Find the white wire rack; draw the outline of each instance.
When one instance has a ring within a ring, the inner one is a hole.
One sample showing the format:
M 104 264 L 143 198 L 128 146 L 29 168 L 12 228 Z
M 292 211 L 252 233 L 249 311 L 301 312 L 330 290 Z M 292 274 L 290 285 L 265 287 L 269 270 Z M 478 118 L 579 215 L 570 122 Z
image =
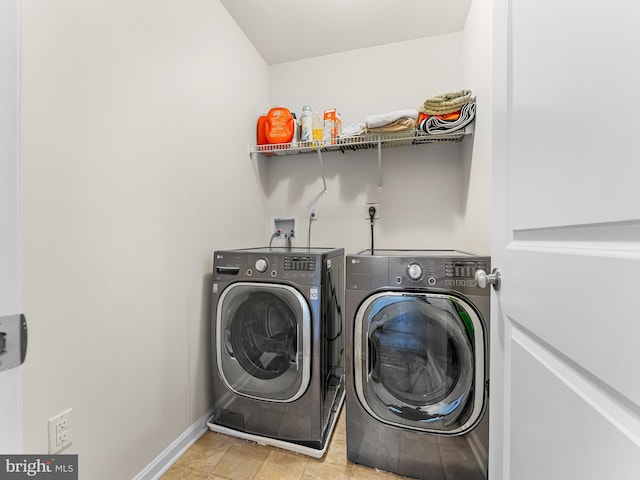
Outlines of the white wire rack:
M 382 148 L 399 147 L 414 145 L 423 145 L 435 143 L 458 142 L 472 133 L 471 127 L 468 126 L 452 133 L 434 135 L 415 130 L 398 134 L 378 135 L 366 135 L 340 138 L 334 143 L 318 141 L 306 142 L 296 142 L 281 144 L 251 145 L 249 153 L 253 157 L 257 154 L 268 156 L 296 155 L 316 153 L 320 164 L 323 183 L 325 193 L 327 188 L 323 162 L 321 153 L 330 152 L 345 152 L 378 148 L 378 170 L 379 174 L 378 189 L 382 191 Z
M 367 135 L 339 138 L 334 144 L 326 141 L 297 142 L 281 144 L 251 145 L 250 153 L 261 153 L 269 156 L 276 155 L 293 155 L 320 152 L 345 152 L 364 149 L 382 148 L 435 143 L 460 141 L 464 136 L 472 133 L 466 128 L 455 132 L 446 134 L 431 135 L 418 131 L 412 131 L 400 134 L 376 135 Z

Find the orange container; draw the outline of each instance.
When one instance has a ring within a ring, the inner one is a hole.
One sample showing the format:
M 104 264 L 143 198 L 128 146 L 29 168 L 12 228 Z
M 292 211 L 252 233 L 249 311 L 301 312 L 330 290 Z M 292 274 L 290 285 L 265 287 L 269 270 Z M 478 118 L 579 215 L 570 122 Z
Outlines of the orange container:
M 267 144 L 266 131 L 266 126 L 267 116 L 263 115 L 258 118 L 256 133 L 256 143 L 259 145 L 263 145 Z
M 295 121 L 291 113 L 287 108 L 281 107 L 274 107 L 267 112 L 265 123 L 265 138 L 267 143 L 272 144 L 290 143 L 293 139 L 295 130 Z

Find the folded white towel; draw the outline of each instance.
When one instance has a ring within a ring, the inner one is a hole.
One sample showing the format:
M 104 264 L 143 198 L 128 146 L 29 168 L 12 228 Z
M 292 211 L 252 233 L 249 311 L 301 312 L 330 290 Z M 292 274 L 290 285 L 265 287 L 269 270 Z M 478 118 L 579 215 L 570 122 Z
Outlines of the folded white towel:
M 370 129 L 384 126 L 389 124 L 402 118 L 409 118 L 417 120 L 418 116 L 418 111 L 413 109 L 406 109 L 389 112 L 382 114 L 378 114 L 370 115 L 366 116 L 365 121 L 366 127 Z
M 351 124 L 346 126 L 342 128 L 342 130 L 340 134 L 340 138 L 348 137 L 353 136 L 359 136 L 364 132 L 365 128 L 362 123 Z

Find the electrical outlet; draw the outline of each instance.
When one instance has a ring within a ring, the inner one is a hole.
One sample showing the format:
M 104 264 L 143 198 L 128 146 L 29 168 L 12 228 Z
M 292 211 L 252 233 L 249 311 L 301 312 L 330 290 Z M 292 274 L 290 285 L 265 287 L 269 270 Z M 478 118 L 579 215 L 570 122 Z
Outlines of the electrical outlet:
M 61 420 L 56 423 L 56 433 L 58 434 L 60 433 L 68 430 L 68 420 L 66 416 L 61 418 Z
M 68 442 L 69 436 L 69 434 L 68 430 L 64 430 L 62 431 L 56 435 L 56 446 L 59 447 L 64 448 L 63 445 L 65 445 L 65 442 Z
M 380 203 L 378 202 L 367 202 L 369 203 L 365 203 L 365 207 L 364 211 L 365 213 L 365 217 L 363 217 L 367 220 L 370 220 L 370 216 L 369 209 L 372 205 L 375 209 L 375 212 L 374 219 L 380 219 Z
M 71 416 L 72 410 L 71 408 L 63 412 L 48 420 L 48 427 L 49 453 L 54 454 L 62 450 L 72 443 L 73 439 L 72 439 Z
M 318 218 L 318 210 L 317 205 L 313 204 L 311 204 L 309 210 L 309 218 L 313 220 L 317 220 Z

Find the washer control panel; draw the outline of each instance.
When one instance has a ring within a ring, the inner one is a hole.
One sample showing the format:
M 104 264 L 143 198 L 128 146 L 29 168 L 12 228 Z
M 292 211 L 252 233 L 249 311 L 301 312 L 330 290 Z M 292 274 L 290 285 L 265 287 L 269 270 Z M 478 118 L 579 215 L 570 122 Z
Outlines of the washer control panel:
M 221 280 L 234 281 L 242 279 L 248 280 L 252 279 L 259 280 L 269 279 L 275 281 L 284 280 L 306 285 L 316 284 L 320 282 L 322 266 L 322 259 L 321 255 L 271 253 L 265 252 L 247 252 L 239 253 L 232 251 L 222 251 L 217 253 L 214 263 L 214 280 Z M 331 260 L 327 260 L 329 269 Z
M 284 270 L 305 271 L 314 271 L 316 267 L 316 258 L 313 256 L 303 256 L 298 255 L 294 256 L 284 256 Z

